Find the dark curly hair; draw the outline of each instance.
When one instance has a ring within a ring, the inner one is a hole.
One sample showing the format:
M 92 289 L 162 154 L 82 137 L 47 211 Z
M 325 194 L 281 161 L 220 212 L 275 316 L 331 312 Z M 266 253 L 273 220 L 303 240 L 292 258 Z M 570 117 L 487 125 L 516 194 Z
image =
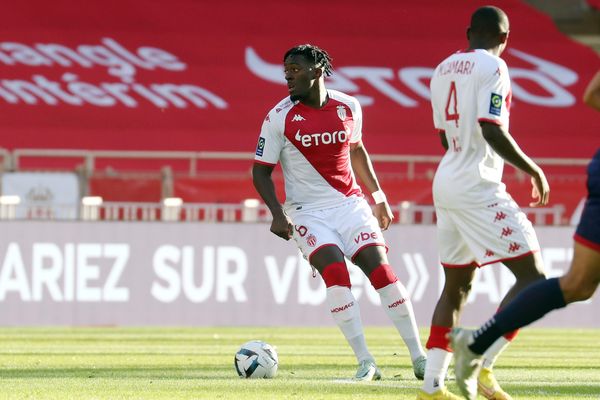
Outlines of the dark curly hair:
M 314 45 L 308 44 L 302 44 L 294 47 L 288 50 L 285 54 L 283 58 L 284 63 L 289 56 L 294 55 L 301 55 L 314 64 L 318 68 L 322 68 L 326 76 L 330 76 L 333 70 L 332 63 L 331 64 L 332 59 L 328 53 L 324 50 Z

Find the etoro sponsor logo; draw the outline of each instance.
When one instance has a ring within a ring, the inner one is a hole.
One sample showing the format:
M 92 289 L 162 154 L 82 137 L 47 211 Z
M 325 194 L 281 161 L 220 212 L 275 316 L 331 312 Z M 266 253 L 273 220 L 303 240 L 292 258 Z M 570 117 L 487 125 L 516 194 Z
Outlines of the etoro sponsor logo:
M 422 99 L 429 100 L 430 96 L 429 86 L 425 83 L 431 79 L 435 70 L 430 65 L 419 64 L 413 65 L 387 66 L 345 65 L 336 67 L 335 79 L 329 82 L 328 87 L 355 96 L 363 107 L 375 105 L 385 99 L 407 108 L 418 107 Z M 576 104 L 573 85 L 580 80 L 577 72 L 561 64 L 534 54 L 528 53 L 511 47 L 505 54 L 519 62 L 524 67 L 509 67 L 510 75 L 513 82 L 513 95 L 522 102 L 545 107 L 570 107 Z M 287 85 L 281 65 L 269 63 L 251 46 L 245 48 L 245 60 L 247 68 L 255 75 L 267 81 Z M 441 71 L 468 74 L 473 71 L 473 62 L 443 66 Z M 491 103 L 498 104 L 499 98 Z M 505 101 L 508 109 L 508 97 Z
M 344 130 L 331 132 L 315 133 L 311 133 L 301 134 L 300 129 L 298 129 L 294 137 L 297 141 L 301 143 L 303 147 L 307 147 L 323 145 L 342 143 L 346 142 L 348 139 L 348 135 Z

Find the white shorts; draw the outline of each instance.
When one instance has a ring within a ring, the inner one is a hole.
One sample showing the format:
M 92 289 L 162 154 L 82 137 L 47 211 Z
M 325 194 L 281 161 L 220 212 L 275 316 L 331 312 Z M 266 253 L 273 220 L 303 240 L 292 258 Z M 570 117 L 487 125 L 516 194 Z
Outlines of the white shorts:
M 484 208 L 456 209 L 436 208 L 438 245 L 440 252 L 440 262 L 445 267 L 463 267 L 474 264 L 480 266 L 521 257 L 540 250 L 538 240 L 532 225 L 525 215 L 514 201 L 501 201 Z
M 352 198 L 338 206 L 321 210 L 312 210 L 308 211 L 298 210 L 291 210 L 287 211 L 294 225 L 293 238 L 305 258 L 310 262 L 310 257 L 318 250 L 326 246 L 337 246 L 345 256 L 352 260 L 363 248 L 375 245 L 386 246 L 385 241 L 377 220 L 374 216 L 368 203 L 362 198 Z

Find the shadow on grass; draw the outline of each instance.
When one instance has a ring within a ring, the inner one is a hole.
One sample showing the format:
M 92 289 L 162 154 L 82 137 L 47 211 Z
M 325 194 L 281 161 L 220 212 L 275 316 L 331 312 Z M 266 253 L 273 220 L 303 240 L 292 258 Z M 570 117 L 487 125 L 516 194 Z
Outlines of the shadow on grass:
M 0 368 L 0 378 L 5 379 L 67 379 L 79 378 L 90 379 L 94 378 L 105 379 L 143 379 L 158 380 L 162 379 L 175 380 L 204 379 L 213 380 L 237 378 L 232 359 L 230 365 L 216 364 L 199 364 L 193 363 L 183 366 L 179 364 L 174 365 L 146 366 L 129 365 L 125 366 L 86 366 L 66 368 L 47 366 L 40 366 L 28 368 Z M 350 380 L 355 371 L 354 366 L 350 365 L 330 364 L 301 364 L 295 363 L 290 367 L 279 367 L 278 378 L 289 380 L 336 381 Z M 384 379 L 392 381 L 416 381 L 412 375 L 412 369 L 387 367 L 384 370 Z

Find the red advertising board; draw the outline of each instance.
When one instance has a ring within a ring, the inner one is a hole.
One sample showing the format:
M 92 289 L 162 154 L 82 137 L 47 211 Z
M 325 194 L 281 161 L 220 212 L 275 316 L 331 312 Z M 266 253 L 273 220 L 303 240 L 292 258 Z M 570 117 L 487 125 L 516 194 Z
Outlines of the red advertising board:
M 0 146 L 7 148 L 59 148 L 136 150 L 253 151 L 260 125 L 268 110 L 286 95 L 281 64 L 284 52 L 293 45 L 309 42 L 327 49 L 334 58 L 334 73 L 328 85 L 358 97 L 365 108 L 364 137 L 371 154 L 440 154 L 441 150 L 431 122 L 428 83 L 433 67 L 450 53 L 466 46 L 465 31 L 473 9 L 487 2 L 407 1 L 307 1 L 300 3 L 268 0 L 255 3 L 245 1 L 209 2 L 189 0 L 163 1 L 139 1 L 91 0 L 86 2 L 26 0 L 3 5 L 3 34 L 0 43 Z M 600 66 L 597 54 L 560 33 L 548 17 L 517 0 L 497 1 L 511 18 L 510 46 L 504 56 L 509 65 L 514 87 L 514 102 L 511 125 L 512 132 L 529 154 L 538 157 L 588 157 L 599 144 L 600 118 L 580 102 L 585 85 Z

